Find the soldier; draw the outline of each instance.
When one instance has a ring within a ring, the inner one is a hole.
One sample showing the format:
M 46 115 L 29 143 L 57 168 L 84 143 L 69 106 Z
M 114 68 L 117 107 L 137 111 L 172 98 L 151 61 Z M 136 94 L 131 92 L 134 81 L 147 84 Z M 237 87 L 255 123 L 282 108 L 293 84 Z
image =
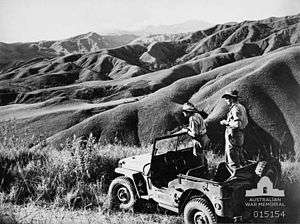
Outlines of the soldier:
M 185 117 L 188 117 L 189 121 L 189 125 L 187 129 L 183 129 L 193 138 L 194 148 L 193 153 L 195 156 L 199 156 L 203 158 L 203 162 L 205 160 L 204 158 L 203 149 L 207 148 L 210 141 L 206 133 L 206 127 L 203 119 L 199 112 L 195 107 L 194 105 L 189 102 L 184 104 L 182 109 Z
M 238 102 L 238 91 L 234 90 L 226 93 L 222 96 L 230 107 L 230 111 L 227 115 L 227 119 L 220 122 L 220 124 L 226 126 L 225 137 L 225 147 L 226 161 L 231 169 L 235 170 L 246 162 L 243 155 L 243 149 L 242 147 L 244 143 L 244 130 L 247 124 L 248 124 L 248 120 L 246 111 L 245 107 Z

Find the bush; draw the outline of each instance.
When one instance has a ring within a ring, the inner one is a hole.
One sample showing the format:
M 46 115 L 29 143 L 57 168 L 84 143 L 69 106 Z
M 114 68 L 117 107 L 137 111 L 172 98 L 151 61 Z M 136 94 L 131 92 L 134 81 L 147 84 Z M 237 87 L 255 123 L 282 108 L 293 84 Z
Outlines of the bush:
M 104 146 L 97 143 L 91 135 L 88 140 L 84 141 L 80 139 L 75 138 L 65 144 L 65 147 L 61 152 L 51 148 L 36 148 L 34 149 L 26 148 L 22 145 L 15 147 L 11 150 L 7 150 L 6 147 L 1 147 L 0 154 L 1 174 L 0 172 L 1 186 L 1 191 L 6 193 L 5 200 L 14 203 L 25 203 L 29 201 L 34 201 L 42 203 L 54 203 L 61 206 L 74 207 L 84 207 L 97 206 L 103 203 L 102 195 L 107 191 L 110 182 L 115 176 L 114 169 L 117 165 L 119 159 L 129 156 L 147 151 L 147 149 L 121 146 L 115 145 L 108 145 Z

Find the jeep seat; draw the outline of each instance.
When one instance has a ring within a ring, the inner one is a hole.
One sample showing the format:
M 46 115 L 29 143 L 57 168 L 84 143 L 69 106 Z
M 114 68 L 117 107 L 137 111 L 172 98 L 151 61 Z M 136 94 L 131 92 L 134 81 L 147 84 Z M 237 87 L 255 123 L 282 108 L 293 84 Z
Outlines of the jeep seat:
M 171 151 L 163 155 L 157 155 L 153 161 L 152 159 L 151 171 L 150 169 L 151 175 L 151 179 L 153 184 L 158 187 L 166 187 L 170 181 L 176 179 L 178 174 L 187 174 L 192 175 L 196 177 L 205 177 L 207 173 L 207 166 L 203 166 L 201 158 L 193 155 L 192 148 L 182 151 L 175 152 Z
M 205 179 L 209 178 L 208 166 L 206 165 L 203 165 L 196 167 L 188 170 L 186 173 L 187 176 L 191 176 L 201 178 L 205 178 Z
M 235 170 L 230 169 L 227 163 L 225 162 L 221 162 L 218 166 L 214 179 L 214 181 L 220 182 L 229 181 L 235 179 L 246 180 L 254 178 L 254 170 L 256 166 L 256 163 L 250 162 L 245 166 L 238 168 Z
M 217 169 L 214 179 L 214 181 L 219 182 L 223 182 L 230 178 L 233 174 L 233 171 L 229 168 L 227 163 L 226 162 L 222 162 L 218 165 Z

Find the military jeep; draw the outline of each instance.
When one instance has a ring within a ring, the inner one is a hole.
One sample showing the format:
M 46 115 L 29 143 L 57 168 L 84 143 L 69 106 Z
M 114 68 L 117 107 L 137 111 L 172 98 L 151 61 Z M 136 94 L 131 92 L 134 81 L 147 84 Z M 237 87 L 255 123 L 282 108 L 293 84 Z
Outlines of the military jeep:
M 208 165 L 200 157 L 193 155 L 193 146 L 190 137 L 184 133 L 155 138 L 152 153 L 134 156 L 120 160 L 118 166 L 114 171 L 121 176 L 113 180 L 109 188 L 109 205 L 111 209 L 131 209 L 140 200 L 150 200 L 156 202 L 159 206 L 177 213 L 183 214 L 185 223 L 215 223 L 222 218 L 236 219 L 245 216 L 244 202 L 245 190 L 254 188 L 261 176 L 267 175 L 275 185 L 279 182 L 281 170 L 280 163 L 274 159 L 267 161 L 248 161 L 246 165 L 241 168 L 237 169 L 234 173 L 230 170 L 225 162 L 221 162 L 214 172 L 208 169 Z

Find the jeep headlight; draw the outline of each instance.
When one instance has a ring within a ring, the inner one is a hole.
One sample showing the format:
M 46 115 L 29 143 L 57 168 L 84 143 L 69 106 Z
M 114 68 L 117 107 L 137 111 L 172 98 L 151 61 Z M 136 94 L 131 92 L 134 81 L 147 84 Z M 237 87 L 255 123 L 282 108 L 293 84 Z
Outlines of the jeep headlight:
M 120 161 L 119 160 L 118 165 L 119 168 L 122 167 L 122 162 Z
M 118 164 L 119 169 L 121 167 L 125 164 L 125 161 L 119 161 Z

